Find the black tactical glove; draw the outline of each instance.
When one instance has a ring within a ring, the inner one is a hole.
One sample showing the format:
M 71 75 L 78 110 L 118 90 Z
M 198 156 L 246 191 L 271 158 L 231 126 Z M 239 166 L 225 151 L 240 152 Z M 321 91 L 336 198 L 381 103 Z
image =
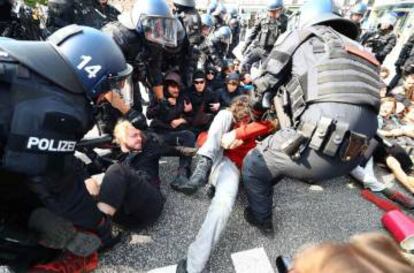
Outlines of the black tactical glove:
M 133 109 L 132 109 L 125 114 L 125 118 L 136 128 L 142 130 L 144 130 L 148 128 L 147 122 L 146 121 L 146 117 L 141 113 Z

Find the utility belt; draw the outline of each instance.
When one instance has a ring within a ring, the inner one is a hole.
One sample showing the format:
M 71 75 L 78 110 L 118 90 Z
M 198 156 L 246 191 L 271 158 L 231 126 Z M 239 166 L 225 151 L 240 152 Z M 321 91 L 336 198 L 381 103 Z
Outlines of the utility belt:
M 346 162 L 354 160 L 361 156 L 368 149 L 369 138 L 366 136 L 349 130 L 349 124 L 339 121 L 334 120 L 330 118 L 322 117 L 318 123 L 305 122 L 301 122 L 298 127 L 296 136 L 282 144 L 281 149 L 283 152 L 287 154 L 294 160 L 300 159 L 301 155 L 308 147 L 316 151 L 319 151 L 328 156 L 333 157 L 339 156 L 342 161 Z

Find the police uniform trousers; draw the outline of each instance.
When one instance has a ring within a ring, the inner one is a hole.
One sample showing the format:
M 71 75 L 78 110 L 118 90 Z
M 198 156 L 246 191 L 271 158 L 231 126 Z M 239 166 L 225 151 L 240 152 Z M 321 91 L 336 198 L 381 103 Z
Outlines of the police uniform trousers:
M 306 181 L 315 181 L 333 178 L 347 174 L 359 164 L 360 159 L 356 159 L 351 161 L 342 161 L 338 155 L 332 157 L 324 154 L 320 151 L 316 151 L 308 147 L 302 152 L 301 156 L 298 160 L 294 160 L 281 150 L 281 146 L 286 140 L 294 138 L 298 131 L 293 129 L 285 128 L 268 137 L 246 156 L 243 163 L 242 174 L 242 178 L 247 196 L 249 207 L 257 221 L 264 222 L 272 217 L 273 193 L 273 186 L 285 176 Z M 348 104 L 332 103 L 327 103 L 310 104 L 301 117 L 301 121 L 317 123 L 323 117 L 331 118 L 335 120 L 345 122 L 349 124 L 349 130 L 370 137 L 374 136 L 378 127 L 376 113 L 367 107 Z
M 205 219 L 200 229 L 194 242 L 190 245 L 187 256 L 187 273 L 201 273 L 205 267 L 212 251 L 217 244 L 225 228 L 233 208 L 237 195 L 240 176 L 240 171 L 230 159 L 223 155 L 223 150 L 220 145 L 223 134 L 230 131 L 232 122 L 232 115 L 230 111 L 222 110 L 216 116 L 209 130 L 207 140 L 198 153 L 213 160 L 213 166 L 209 178 L 209 182 L 216 187 L 215 195 L 211 202 Z

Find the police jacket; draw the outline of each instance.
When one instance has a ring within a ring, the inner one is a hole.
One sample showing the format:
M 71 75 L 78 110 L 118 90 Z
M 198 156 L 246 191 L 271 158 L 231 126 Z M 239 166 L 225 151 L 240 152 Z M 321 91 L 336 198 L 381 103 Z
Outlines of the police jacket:
M 391 31 L 387 31 L 385 32 L 381 30 L 374 31 L 376 32 L 367 33 L 361 37 L 361 43 L 365 46 L 372 49 L 372 51 L 379 62 L 382 64 L 386 57 L 392 50 L 396 44 L 397 40 L 397 36 Z
M 75 81 L 70 81 L 73 77 L 73 72 L 62 59 L 58 59 L 53 50 L 46 52 L 45 45 L 42 49 L 50 59 L 46 57 L 32 58 L 29 63 L 39 68 L 39 74 L 4 51 L 0 51 L 0 148 L 1 158 L 0 167 L 5 170 L 26 175 L 33 188 L 32 188 L 44 202 L 49 200 L 46 192 L 42 190 L 44 186 L 54 189 L 72 185 L 69 181 L 73 177 L 76 158 L 73 156 L 76 144 L 93 126 L 92 109 L 86 95 L 81 90 L 80 84 Z M 53 77 L 48 78 L 41 75 L 56 75 L 60 73 L 65 76 L 59 85 L 53 81 Z M 5 47 L 4 42 L 0 47 Z M 24 54 L 21 50 L 19 55 Z
M 230 28 L 232 32 L 232 38 L 231 43 L 229 47 L 229 55 L 232 56 L 232 53 L 234 49 L 239 43 L 240 39 L 240 35 L 241 31 L 240 25 L 238 22 L 237 25 L 234 27 L 230 27 Z
M 112 36 L 112 37 L 121 49 L 128 63 L 134 66 L 134 80 L 138 80 L 150 86 L 150 87 L 160 85 L 162 84 L 162 49 L 158 47 L 149 45 L 149 43 L 145 41 L 144 37 L 138 34 L 135 30 L 131 30 L 127 28 L 119 22 L 110 22 L 103 27 L 102 31 Z
M 120 13 L 116 8 L 109 4 L 103 5 L 98 4 L 100 3 L 96 3 L 95 10 L 105 16 L 103 19 L 105 24 L 113 21 L 117 21 L 117 18 Z
M 267 15 L 266 17 L 259 20 L 257 22 L 254 26 L 249 36 L 247 37 L 245 45 L 245 49 L 253 42 L 257 46 L 262 48 L 269 52 L 272 48 L 280 34 L 286 30 L 286 27 L 278 20 L 269 18 Z
M 182 130 L 188 129 L 190 124 L 191 124 L 193 111 L 188 113 L 184 112 L 184 102 L 189 102 L 189 99 L 185 95 L 182 94 L 178 97 L 175 105 L 171 105 L 167 100 L 161 101 L 159 102 L 155 100 L 152 101 L 147 110 L 147 118 L 152 120 L 150 127 L 154 129 L 155 132 L 160 133 Z M 174 120 L 180 118 L 184 118 L 188 123 L 182 124 L 178 128 L 173 128 L 170 123 Z M 168 96 L 165 97 L 168 98 Z
M 395 64 L 397 67 L 401 67 L 405 66 L 408 59 L 412 57 L 414 57 L 414 34 L 412 34 L 404 45 L 400 52 L 399 56 Z
M 201 20 L 200 16 L 198 12 L 195 8 L 187 8 L 181 7 L 183 8 L 177 9 L 176 15 L 184 27 L 185 29 L 187 38 L 191 46 L 199 45 L 200 44 L 202 39 L 200 38 L 202 37 L 201 32 Z
M 227 54 L 227 49 L 225 44 L 218 40 L 213 38 L 211 34 L 200 46 L 199 49 L 207 58 L 207 62 L 206 66 L 212 64 L 215 66 L 219 67 L 223 67 L 225 54 Z
M 378 111 L 380 103 L 379 94 L 380 85 L 379 72 L 379 64 L 372 54 L 358 43 L 346 37 L 327 26 L 313 26 L 292 32 L 276 45 L 265 62 L 262 75 L 254 81 L 257 92 L 262 93 L 268 91 L 287 94 L 290 105 L 293 120 L 298 121 L 302 113 L 307 109 L 308 105 L 326 102 L 332 102 L 365 106 L 374 111 Z

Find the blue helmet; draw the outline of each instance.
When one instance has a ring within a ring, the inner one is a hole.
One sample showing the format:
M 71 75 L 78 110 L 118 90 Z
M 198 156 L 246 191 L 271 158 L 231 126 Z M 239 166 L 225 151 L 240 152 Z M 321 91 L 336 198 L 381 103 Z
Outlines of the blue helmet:
M 55 45 L 59 53 L 70 65 L 75 72 L 86 91 L 89 99 L 94 100 L 101 94 L 114 89 L 123 88 L 126 80 L 130 78 L 133 69 L 126 61 L 122 51 L 111 37 L 98 30 L 87 26 L 69 25 L 53 33 L 48 39 L 51 43 Z
M 311 0 L 313 1 L 308 1 L 300 8 L 299 27 L 302 28 L 314 25 L 328 25 L 340 33 L 352 39 L 356 39 L 359 32 L 357 26 L 351 21 L 342 17 L 339 12 L 339 8 L 334 4 L 332 0 Z
M 232 35 L 231 29 L 227 26 L 223 26 L 214 32 L 214 39 L 215 39 L 225 44 L 229 44 L 231 43 Z
M 218 4 L 214 11 L 212 13 L 213 16 L 218 16 L 224 18 L 225 14 L 226 16 L 227 11 L 224 5 L 220 3 L 221 4 Z
M 353 6 L 351 10 L 351 14 L 359 14 L 363 16 L 364 16 L 367 11 L 367 6 L 366 4 L 361 2 L 362 3 L 359 3 Z
M 207 26 L 205 27 L 212 28 L 214 25 L 214 21 L 212 16 L 208 14 L 202 14 L 201 17 L 201 22 L 202 26 Z
M 273 11 L 278 9 L 283 8 L 283 0 L 268 0 L 267 5 L 267 10 L 269 11 Z
M 237 18 L 238 14 L 238 12 L 237 8 L 233 7 L 230 7 L 227 11 L 228 14 L 230 18 Z

